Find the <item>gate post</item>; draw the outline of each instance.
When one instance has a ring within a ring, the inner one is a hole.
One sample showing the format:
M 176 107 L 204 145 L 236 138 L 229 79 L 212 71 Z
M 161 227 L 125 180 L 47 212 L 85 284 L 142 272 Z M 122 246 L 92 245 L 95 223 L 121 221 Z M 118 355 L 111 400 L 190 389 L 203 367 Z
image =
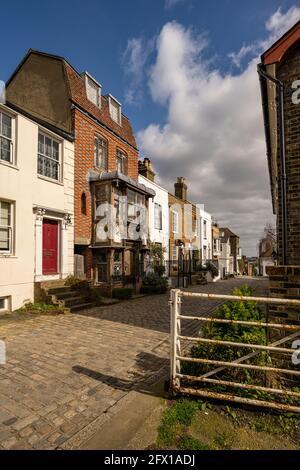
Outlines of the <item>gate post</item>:
M 177 374 L 180 373 L 180 360 L 177 359 L 176 356 L 180 356 L 180 339 L 177 337 L 180 335 L 181 327 L 181 320 L 179 317 L 181 313 L 181 301 L 180 290 L 173 289 L 171 290 L 170 305 L 170 318 L 171 322 L 170 341 L 170 385 L 172 390 L 175 391 L 180 387 L 180 380 Z

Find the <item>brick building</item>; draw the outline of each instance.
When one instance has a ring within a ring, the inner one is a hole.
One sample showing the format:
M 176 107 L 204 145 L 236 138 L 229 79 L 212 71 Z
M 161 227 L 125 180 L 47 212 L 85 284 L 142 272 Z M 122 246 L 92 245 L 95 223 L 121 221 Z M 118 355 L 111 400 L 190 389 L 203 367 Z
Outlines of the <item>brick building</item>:
M 144 213 L 149 198 L 154 196 L 153 191 L 138 183 L 138 152 L 135 139 L 129 119 L 123 114 L 121 105 L 111 94 L 102 96 L 100 83 L 87 72 L 79 73 L 62 57 L 30 50 L 7 83 L 7 100 L 13 108 L 21 110 L 65 136 L 75 141 L 75 187 L 74 196 L 75 252 L 77 260 L 84 259 L 82 274 L 104 289 L 110 291 L 113 287 L 126 284 L 138 286 L 143 268 L 143 257 L 148 245 L 147 225 Z
M 299 274 L 300 270 L 300 136 L 299 128 L 300 118 L 299 82 L 300 76 L 300 22 L 298 22 L 266 51 L 262 56 L 258 69 L 260 79 L 267 153 L 273 208 L 277 221 L 277 243 L 278 265 L 266 269 L 270 277 L 270 288 L 272 296 L 299 298 L 300 288 Z M 296 320 L 295 314 L 282 306 L 272 308 L 273 315 Z

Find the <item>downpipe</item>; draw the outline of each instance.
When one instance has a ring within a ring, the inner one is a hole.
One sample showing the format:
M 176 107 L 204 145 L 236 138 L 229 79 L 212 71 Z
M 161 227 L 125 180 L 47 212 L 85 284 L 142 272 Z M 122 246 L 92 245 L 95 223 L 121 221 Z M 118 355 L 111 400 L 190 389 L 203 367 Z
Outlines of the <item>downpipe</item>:
M 280 155 L 281 177 L 281 190 L 282 196 L 281 200 L 282 220 L 282 227 L 283 249 L 282 255 L 283 261 L 283 265 L 287 265 L 287 188 L 286 165 L 285 135 L 284 118 L 284 85 L 282 81 L 273 77 L 266 73 L 263 69 L 262 64 L 259 64 L 257 69 L 260 77 L 261 84 L 262 86 L 263 79 L 268 80 L 275 84 L 277 88 L 278 94 L 279 125 L 280 131 Z

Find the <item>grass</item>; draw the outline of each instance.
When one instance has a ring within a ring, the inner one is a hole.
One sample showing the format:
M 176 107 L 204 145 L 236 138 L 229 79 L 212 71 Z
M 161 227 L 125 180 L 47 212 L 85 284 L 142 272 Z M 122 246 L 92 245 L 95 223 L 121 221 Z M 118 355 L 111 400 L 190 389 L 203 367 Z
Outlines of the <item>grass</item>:
M 200 401 L 198 402 L 186 399 L 181 399 L 166 409 L 163 414 L 161 419 L 161 423 L 158 430 L 158 434 L 157 445 L 161 448 L 172 448 L 175 444 L 177 448 L 183 450 L 207 450 L 210 448 L 197 439 L 187 433 L 187 429 L 192 423 L 195 416 L 199 410 Z
M 239 407 L 234 407 L 223 405 L 214 405 L 206 401 L 183 398 L 182 399 L 165 402 L 165 407 L 158 430 L 157 441 L 153 448 L 158 449 L 191 450 L 295 450 L 300 448 L 300 416 L 286 413 L 265 412 L 255 409 L 246 410 Z

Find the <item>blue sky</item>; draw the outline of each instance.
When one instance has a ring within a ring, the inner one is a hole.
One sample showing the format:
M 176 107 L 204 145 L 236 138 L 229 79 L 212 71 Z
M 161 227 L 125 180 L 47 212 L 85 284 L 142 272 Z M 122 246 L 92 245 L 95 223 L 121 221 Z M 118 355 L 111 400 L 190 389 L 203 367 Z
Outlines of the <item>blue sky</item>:
M 244 253 L 250 255 L 256 254 L 256 247 L 266 222 L 273 222 L 268 178 L 258 82 L 256 68 L 260 53 L 300 18 L 300 0 L 254 0 L 250 2 L 234 0 L 122 0 L 22 1 L 1 3 L 1 32 L 6 41 L 2 54 L 0 80 L 6 80 L 29 48 L 65 56 L 79 72 L 87 70 L 102 84 L 104 93 L 112 93 L 123 105 L 122 111 L 131 118 L 142 156 L 146 155 L 152 159 L 160 183 L 171 191 L 177 176 L 187 176 L 190 200 L 204 205 L 222 225 L 229 226 L 240 235 Z
M 236 0 L 179 0 L 168 8 L 166 0 L 81 0 L 25 1 L 16 0 L 12 2 L 1 2 L 1 17 L 9 20 L 1 22 L 2 36 L 10 39 L 2 50 L 1 79 L 6 80 L 28 48 L 36 49 L 64 56 L 80 71 L 87 70 L 103 84 L 104 92 L 110 92 L 124 102 L 128 77 L 125 72 L 126 67 L 122 59 L 129 38 L 142 36 L 146 41 L 156 37 L 165 23 L 174 20 L 201 33 L 205 32 L 210 39 L 209 53 L 215 55 L 224 70 L 232 66 L 226 57 L 227 53 L 239 49 L 242 45 L 264 36 L 264 22 L 280 6 L 285 9 L 296 3 L 288 0 L 254 0 L 250 2 L 243 2 Z M 128 102 L 124 107 L 125 114 L 129 115 L 136 131 L 144 127 L 154 120 L 160 122 L 164 119 L 165 109 L 152 103 L 145 83 L 143 104 L 131 106 Z

